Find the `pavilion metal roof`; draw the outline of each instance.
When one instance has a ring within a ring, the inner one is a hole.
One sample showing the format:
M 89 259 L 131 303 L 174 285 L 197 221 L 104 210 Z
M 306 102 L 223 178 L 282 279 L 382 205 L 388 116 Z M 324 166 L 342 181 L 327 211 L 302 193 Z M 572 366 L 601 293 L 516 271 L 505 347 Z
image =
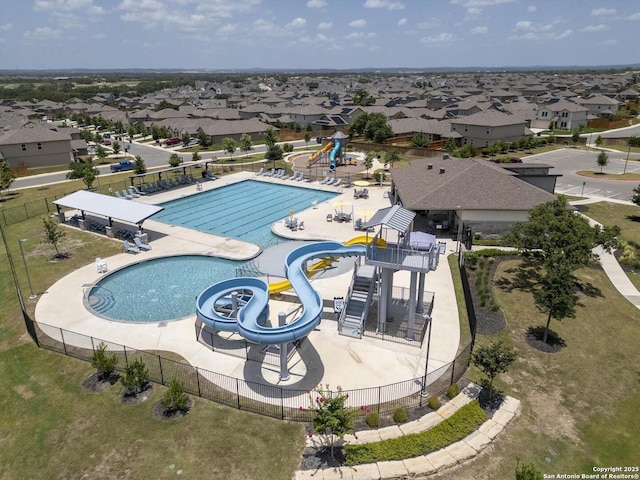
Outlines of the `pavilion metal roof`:
M 146 219 L 163 210 L 165 208 L 160 206 L 146 204 L 132 200 L 120 199 L 112 196 L 81 190 L 73 193 L 53 202 L 54 204 L 65 207 L 76 209 L 105 217 L 139 225 Z
M 398 205 L 393 205 L 393 206 L 386 208 L 377 211 L 366 224 L 366 227 L 374 227 L 380 225 L 386 226 L 403 233 L 409 230 L 411 224 L 417 213 L 406 209 Z

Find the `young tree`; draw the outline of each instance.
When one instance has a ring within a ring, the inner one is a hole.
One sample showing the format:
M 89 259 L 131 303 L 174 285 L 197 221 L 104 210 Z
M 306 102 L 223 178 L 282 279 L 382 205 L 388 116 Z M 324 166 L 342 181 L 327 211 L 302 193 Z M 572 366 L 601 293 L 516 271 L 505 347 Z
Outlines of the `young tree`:
M 511 364 L 517 359 L 517 353 L 515 349 L 503 343 L 501 340 L 490 345 L 478 347 L 473 354 L 473 363 L 489 378 L 489 400 L 493 396 L 492 385 L 495 378 L 498 374 L 506 372 Z
M 595 141 L 595 145 L 598 147 L 600 147 L 601 146 L 603 141 L 601 136 L 599 134 Z
M 385 153 L 385 157 L 384 158 L 385 164 L 389 164 L 392 169 L 393 167 L 395 162 L 399 160 L 399 155 L 397 151 L 395 150 L 390 150 Z
M 144 161 L 140 155 L 136 155 L 135 157 L 134 166 L 134 172 L 137 174 L 141 174 L 146 173 L 147 170 L 146 165 Z
M 515 476 L 516 480 L 543 480 L 544 476 L 542 472 L 536 468 L 533 464 L 522 463 L 518 462 L 515 472 Z
M 600 165 L 600 173 L 602 173 L 603 167 L 607 165 L 608 163 L 608 156 L 606 152 L 602 151 L 598 154 L 597 159 L 597 163 L 599 167 Z
M 245 156 L 247 156 L 249 151 L 253 150 L 253 142 L 251 136 L 247 133 L 243 133 L 245 134 L 242 134 L 238 144 L 239 148 L 241 152 L 245 153 Z
M 270 147 L 265 154 L 265 159 L 272 161 L 273 161 L 273 165 L 275 169 L 275 162 L 282 159 L 284 155 L 283 156 L 283 151 L 280 145 L 275 145 L 271 147 Z
M 181 137 L 182 139 L 182 143 L 186 146 L 189 142 L 191 138 L 189 132 L 184 131 Z
M 329 390 L 328 384 L 325 391 L 320 385 L 317 389 L 317 396 L 313 400 L 311 392 L 309 395 L 310 405 L 309 410 L 312 410 L 314 432 L 328 435 L 330 439 L 331 456 L 334 457 L 334 449 L 335 437 L 343 439 L 346 434 L 353 432 L 354 428 L 354 419 L 361 415 L 363 407 L 359 409 L 350 409 L 345 406 L 348 399 L 348 394 L 343 394 L 340 386 L 337 387 L 335 392 Z
M 177 153 L 173 153 L 170 157 L 169 159 L 169 163 L 170 167 L 175 167 L 179 166 L 181 162 L 181 158 L 180 157 Z
M 307 147 L 308 147 L 309 142 L 311 138 L 311 136 L 309 132 L 305 132 L 304 139 L 305 142 Z
M 60 253 L 58 248 L 58 244 L 61 240 L 65 238 L 66 234 L 65 232 L 61 230 L 59 225 L 56 221 L 51 218 L 47 217 L 42 218 L 44 224 L 45 234 L 44 238 L 45 242 L 50 244 L 54 246 L 56 253 L 56 257 L 60 257 Z
M 233 160 L 233 155 L 235 152 L 237 148 L 237 143 L 234 139 L 227 137 L 225 137 L 222 142 L 222 144 L 223 150 L 231 156 L 231 160 Z
M 199 129 L 197 136 L 199 143 L 200 147 L 205 148 L 212 146 L 211 139 L 204 131 L 200 130 Z
M 369 175 L 369 170 L 372 168 L 373 164 L 373 160 L 375 156 L 376 155 L 374 151 L 366 151 L 365 153 L 365 157 L 363 163 L 367 173 L 367 178 Z
M 150 378 L 148 369 L 142 359 L 138 358 L 128 364 L 125 368 L 125 373 L 120 379 L 122 384 L 129 393 L 136 394 L 143 392 L 148 387 Z
M 457 147 L 455 140 L 452 138 L 448 138 L 443 147 L 444 150 L 450 152 L 454 151 Z
M 76 179 L 81 179 L 88 189 L 92 188 L 93 183 L 97 177 L 98 171 L 91 162 L 84 163 L 82 162 L 71 162 L 69 167 L 70 171 L 66 174 L 66 178 L 71 180 Z
M 640 206 L 640 184 L 633 189 L 634 194 L 631 201 L 635 204 L 639 206 Z
M 277 132 L 273 127 L 268 127 L 266 131 L 264 132 L 263 137 L 265 144 L 266 145 L 268 149 L 270 149 L 275 146 L 276 142 L 278 141 L 278 137 Z
M 429 146 L 429 142 L 428 137 L 422 132 L 420 132 L 413 136 L 412 141 L 412 146 L 419 148 L 426 148 Z
M 565 318 L 571 318 L 575 317 L 577 297 L 573 289 L 574 285 L 574 279 L 570 269 L 564 263 L 562 257 L 553 263 L 547 265 L 547 270 L 537 285 L 537 287 L 533 294 L 535 304 L 539 311 L 547 314 L 547 320 L 543 337 L 543 343 L 547 342 L 549 327 L 552 318 L 560 321 Z
M 188 403 L 188 396 L 184 391 L 184 386 L 178 379 L 174 378 L 170 384 L 161 401 L 161 404 L 165 410 L 169 412 L 182 411 L 186 411 Z
M 100 164 L 105 163 L 105 161 L 107 157 L 107 152 L 105 148 L 101 145 L 98 145 L 95 150 L 95 154 L 97 159 Z
M 121 146 L 120 142 L 116 141 L 113 141 L 112 145 L 113 153 L 116 155 L 118 155 L 121 150 Z
M 118 360 L 115 354 L 110 356 L 106 354 L 107 349 L 107 345 L 102 341 L 94 351 L 92 358 L 92 365 L 97 371 L 99 379 L 104 380 L 109 378 L 115 370 Z
M 192 153 L 192 162 L 197 162 L 201 160 L 201 157 L 199 153 L 199 149 L 197 147 Z
M 578 143 L 580 138 L 580 134 L 579 131 L 574 131 L 571 138 L 572 138 L 574 148 L 576 148 L 576 144 Z
M 0 198 L 2 198 L 2 191 L 9 188 L 12 184 L 16 178 L 6 161 L 0 161 Z

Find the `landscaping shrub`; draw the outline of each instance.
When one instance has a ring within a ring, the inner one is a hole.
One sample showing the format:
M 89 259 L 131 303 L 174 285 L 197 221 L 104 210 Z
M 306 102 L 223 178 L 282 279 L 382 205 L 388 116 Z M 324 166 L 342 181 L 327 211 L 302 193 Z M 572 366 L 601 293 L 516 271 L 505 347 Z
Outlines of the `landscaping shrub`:
M 186 410 L 188 402 L 188 396 L 184 391 L 184 386 L 180 381 L 174 378 L 165 393 L 161 401 L 161 405 L 166 411 L 171 412 L 180 410 L 182 411 Z
M 432 396 L 428 398 L 427 403 L 430 408 L 434 410 L 436 410 L 440 408 L 441 404 L 440 400 L 436 396 Z
M 424 455 L 445 447 L 464 438 L 474 431 L 487 419 L 487 415 L 481 408 L 478 402 L 474 400 L 461 408 L 450 417 L 432 428 L 423 432 L 366 444 L 345 446 L 346 465 L 355 465 L 410 458 Z
M 393 420 L 397 423 L 403 423 L 407 421 L 407 412 L 405 408 L 400 407 L 400 408 L 395 409 L 393 413 Z
M 104 379 L 109 378 L 114 371 L 117 364 L 118 360 L 115 354 L 110 356 L 106 354 L 107 345 L 103 342 L 101 342 L 93 353 L 91 365 L 98 371 L 98 375 L 100 379 Z
M 374 412 L 369 412 L 371 413 L 366 414 L 365 419 L 366 424 L 371 428 L 377 428 L 379 425 L 379 414 Z
M 455 398 L 460 392 L 460 388 L 458 384 L 454 383 L 447 388 L 446 392 L 447 398 L 451 399 Z
M 516 480 L 541 480 L 544 478 L 543 473 L 536 468 L 533 464 L 522 463 L 518 463 L 516 467 L 515 474 Z
M 121 382 L 128 392 L 135 394 L 139 393 L 145 390 L 145 389 L 149 383 L 149 372 L 144 362 L 140 359 L 135 359 L 126 366 L 125 373 L 121 378 Z

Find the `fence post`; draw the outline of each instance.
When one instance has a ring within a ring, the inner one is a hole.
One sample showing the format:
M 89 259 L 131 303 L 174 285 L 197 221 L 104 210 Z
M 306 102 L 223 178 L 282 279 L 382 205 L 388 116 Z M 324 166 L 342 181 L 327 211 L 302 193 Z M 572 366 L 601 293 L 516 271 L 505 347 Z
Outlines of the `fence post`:
M 240 379 L 236 378 L 236 387 L 237 403 L 237 407 L 239 411 L 241 408 L 240 404 L 239 385 L 239 380 Z
M 284 404 L 283 393 L 283 389 L 284 388 L 280 387 L 280 392 L 281 410 L 281 420 L 283 420 L 285 419 L 284 414 Z
M 457 358 L 458 357 L 454 358 L 454 359 L 452 363 L 452 372 L 451 376 L 450 385 L 451 385 L 454 383 L 455 369 Z
M 49 207 L 48 200 L 45 198 L 44 200 L 47 211 L 47 213 L 50 213 L 50 209 Z
M 68 355 L 66 346 L 66 342 L 65 342 L 63 333 L 63 329 L 59 328 L 63 345 L 64 353 L 66 355 Z
M 92 351 L 95 353 L 95 350 L 94 337 L 91 336 L 90 338 L 91 338 Z
M 128 361 L 127 350 L 126 345 L 123 345 L 123 348 L 125 360 L 125 365 L 128 365 Z
M 380 415 L 380 411 L 381 405 L 380 407 L 381 401 L 381 387 L 379 386 L 377 387 L 378 393 L 377 411 L 378 415 Z
M 198 389 L 198 396 L 201 397 L 202 397 L 200 383 L 199 376 L 199 372 L 198 367 L 195 367 L 196 377 Z
M 162 360 L 160 356 L 161 355 L 156 355 L 158 359 L 160 374 L 161 380 L 161 384 L 164 385 L 165 385 L 163 374 L 162 364 Z

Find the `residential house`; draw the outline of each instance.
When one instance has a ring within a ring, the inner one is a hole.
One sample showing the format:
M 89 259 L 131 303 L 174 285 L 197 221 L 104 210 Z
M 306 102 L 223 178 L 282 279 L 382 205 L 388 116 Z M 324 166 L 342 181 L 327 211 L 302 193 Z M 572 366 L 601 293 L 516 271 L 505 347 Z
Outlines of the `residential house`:
M 451 120 L 451 130 L 460 134 L 462 145 L 473 145 L 479 148 L 484 148 L 494 142 L 501 140 L 508 142 L 512 142 L 521 138 L 527 133 L 526 128 L 526 122 L 519 116 L 512 115 L 494 110 L 487 110 L 472 115 L 456 118 Z
M 577 98 L 575 102 L 588 109 L 588 115 L 595 117 L 608 118 L 612 117 L 617 113 L 620 101 L 601 94 L 595 94 L 584 98 Z
M 535 120 L 531 124 L 531 128 L 539 128 L 546 129 L 552 126 L 559 129 L 574 130 L 587 125 L 588 117 L 588 109 L 585 107 L 576 103 L 565 100 L 555 100 L 539 106 Z
M 28 168 L 68 165 L 74 158 L 71 143 L 71 136 L 67 133 L 60 133 L 30 122 L 19 128 L 8 131 L 0 136 L 0 154 L 10 167 L 26 166 Z

